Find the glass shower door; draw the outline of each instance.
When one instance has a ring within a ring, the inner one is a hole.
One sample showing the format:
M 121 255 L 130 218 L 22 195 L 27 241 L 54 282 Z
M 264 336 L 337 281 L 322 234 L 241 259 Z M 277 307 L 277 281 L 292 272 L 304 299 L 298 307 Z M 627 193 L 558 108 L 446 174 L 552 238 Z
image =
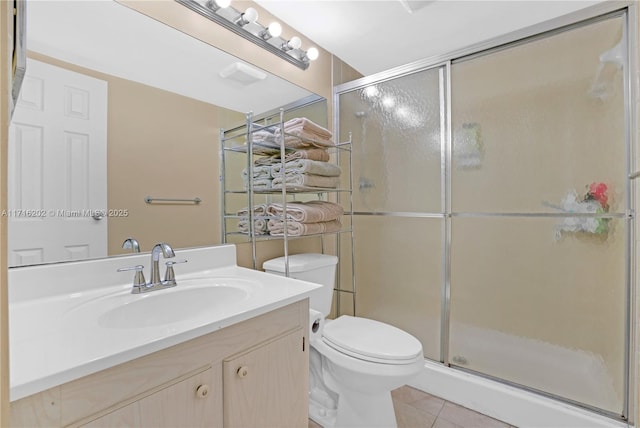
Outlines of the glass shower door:
M 443 96 L 444 68 L 439 67 L 406 75 L 353 90 L 339 95 L 339 118 L 340 140 L 346 140 L 350 131 L 353 137 L 352 150 L 354 186 L 353 204 L 355 213 L 353 226 L 356 238 L 355 276 L 357 282 L 356 315 L 389 323 L 412 334 L 422 342 L 425 357 L 440 361 L 441 293 L 442 284 L 444 209 L 442 196 L 444 131 L 443 120 L 444 100 Z
M 454 61 L 451 70 L 452 94 L 452 116 L 450 284 L 450 330 L 449 357 L 451 364 L 617 415 L 624 413 L 627 304 L 629 226 L 625 217 L 628 206 L 627 173 L 627 142 L 625 137 L 624 54 L 622 47 L 625 34 L 624 17 L 617 16 L 489 53 Z

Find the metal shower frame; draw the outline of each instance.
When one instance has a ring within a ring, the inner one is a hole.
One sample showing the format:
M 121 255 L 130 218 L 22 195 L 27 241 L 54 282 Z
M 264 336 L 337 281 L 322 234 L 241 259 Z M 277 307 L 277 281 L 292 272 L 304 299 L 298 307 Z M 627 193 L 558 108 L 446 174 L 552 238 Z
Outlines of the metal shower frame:
M 638 374 L 636 369 L 639 363 L 636 318 L 639 313 L 636 271 L 636 190 L 635 179 L 640 176 L 636 149 L 638 142 L 638 110 L 637 105 L 639 90 L 637 86 L 638 64 L 638 5 L 633 1 L 604 2 L 564 16 L 476 44 L 466 48 L 428 58 L 336 86 L 333 91 L 334 133 L 339 136 L 340 124 L 339 100 L 341 95 L 375 84 L 431 69 L 438 69 L 440 82 L 441 140 L 441 198 L 442 214 L 428 213 L 384 213 L 354 212 L 353 215 L 369 215 L 443 218 L 442 234 L 443 246 L 441 293 L 441 319 L 440 362 L 457 370 L 463 370 L 510 385 L 514 384 L 498 378 L 471 371 L 452 365 L 449 360 L 450 275 L 451 223 L 453 215 L 451 208 L 451 156 L 452 152 L 451 97 L 451 63 L 476 57 L 576 28 L 616 16 L 623 17 L 623 36 L 626 40 L 627 66 L 624 70 L 624 122 L 626 173 L 625 195 L 627 202 L 624 214 L 612 214 L 606 217 L 625 219 L 627 231 L 625 241 L 625 273 L 626 289 L 624 372 L 624 394 L 622 415 L 540 391 L 517 385 L 521 388 L 613 418 L 635 424 L 638 410 L 637 405 Z M 489 213 L 481 215 L 526 216 L 522 214 L 498 213 Z M 548 217 L 561 217 L 563 214 L 553 214 Z M 534 217 L 546 217 L 543 212 Z

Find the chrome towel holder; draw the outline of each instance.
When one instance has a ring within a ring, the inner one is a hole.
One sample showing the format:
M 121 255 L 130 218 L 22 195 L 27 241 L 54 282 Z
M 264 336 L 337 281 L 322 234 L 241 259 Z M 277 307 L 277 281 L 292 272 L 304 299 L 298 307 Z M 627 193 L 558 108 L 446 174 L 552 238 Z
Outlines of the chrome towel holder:
M 189 199 L 171 198 L 158 198 L 150 196 L 145 196 L 144 201 L 149 204 L 153 203 L 154 202 L 171 202 L 188 203 L 199 204 L 202 200 L 198 197 L 193 198 Z

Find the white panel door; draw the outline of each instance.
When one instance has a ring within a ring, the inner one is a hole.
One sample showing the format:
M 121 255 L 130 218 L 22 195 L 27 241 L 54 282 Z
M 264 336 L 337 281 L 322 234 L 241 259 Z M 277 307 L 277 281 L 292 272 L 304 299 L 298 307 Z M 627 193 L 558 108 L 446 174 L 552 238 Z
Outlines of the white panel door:
M 107 153 L 107 82 L 37 61 L 28 59 L 26 75 L 10 128 L 9 144 L 8 211 L 1 213 L 9 217 L 8 245 L 10 266 L 107 256 L 107 217 L 98 215 L 107 209 L 106 157 Z

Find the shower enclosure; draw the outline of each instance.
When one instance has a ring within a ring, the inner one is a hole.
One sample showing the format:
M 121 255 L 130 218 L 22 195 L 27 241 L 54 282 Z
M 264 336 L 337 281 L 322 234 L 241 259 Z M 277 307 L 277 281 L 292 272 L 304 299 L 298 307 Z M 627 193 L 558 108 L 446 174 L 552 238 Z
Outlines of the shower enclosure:
M 628 33 L 627 10 L 621 10 L 490 48 L 414 64 L 336 87 L 336 121 L 341 140 L 353 133 L 353 148 L 356 314 L 394 324 L 421 339 L 426 358 L 618 418 L 629 417 L 629 389 L 633 230 L 632 184 L 628 177 L 634 166 L 629 114 L 629 82 L 626 44 Z

